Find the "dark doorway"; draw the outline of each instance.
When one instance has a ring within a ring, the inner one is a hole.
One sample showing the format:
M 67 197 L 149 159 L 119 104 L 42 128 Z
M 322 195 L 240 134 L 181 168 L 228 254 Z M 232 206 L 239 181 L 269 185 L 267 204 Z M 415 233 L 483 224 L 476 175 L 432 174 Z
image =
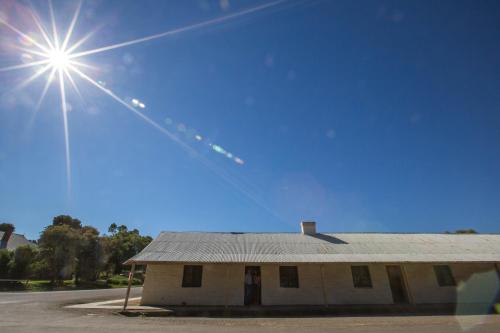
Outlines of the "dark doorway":
M 261 305 L 261 281 L 260 266 L 245 266 L 245 273 L 244 280 L 245 286 L 244 305 Z
M 386 266 L 387 271 L 391 290 L 392 291 L 393 301 L 397 304 L 408 303 L 408 296 L 405 283 L 403 274 L 400 266 L 394 265 Z

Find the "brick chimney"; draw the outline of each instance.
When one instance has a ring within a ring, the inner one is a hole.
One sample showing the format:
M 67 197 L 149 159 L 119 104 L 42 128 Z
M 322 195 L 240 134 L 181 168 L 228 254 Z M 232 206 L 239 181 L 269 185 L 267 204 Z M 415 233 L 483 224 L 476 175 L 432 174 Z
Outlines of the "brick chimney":
M 312 221 L 302 221 L 301 224 L 301 230 L 302 234 L 307 235 L 315 235 L 316 233 L 316 222 Z

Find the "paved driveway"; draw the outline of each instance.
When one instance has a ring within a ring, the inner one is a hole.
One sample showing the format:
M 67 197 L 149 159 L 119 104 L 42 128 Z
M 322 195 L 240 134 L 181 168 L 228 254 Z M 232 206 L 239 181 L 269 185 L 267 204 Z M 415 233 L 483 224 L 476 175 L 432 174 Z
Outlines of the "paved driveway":
M 427 333 L 447 333 L 454 332 L 487 333 L 500 332 L 500 316 L 408 316 L 386 317 L 334 317 L 312 318 L 240 318 L 228 319 L 206 318 L 129 318 L 102 311 L 65 309 L 63 305 L 103 300 L 123 298 L 126 289 L 110 289 L 106 290 L 72 291 L 29 293 L 0 293 L 0 332 L 83 332 L 87 333 L 100 332 L 181 332 L 185 333 L 206 332 L 305 332 L 309 333 L 322 332 L 357 333 L 361 332 L 380 333 L 384 332 Z M 133 288 L 131 297 L 140 296 L 141 288 Z

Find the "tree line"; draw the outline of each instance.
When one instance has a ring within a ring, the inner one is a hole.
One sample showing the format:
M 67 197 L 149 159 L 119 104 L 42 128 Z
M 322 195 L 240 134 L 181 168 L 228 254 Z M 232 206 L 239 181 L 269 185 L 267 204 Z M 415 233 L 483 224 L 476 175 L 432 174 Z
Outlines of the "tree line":
M 61 284 L 63 280 L 73 279 L 76 284 L 83 282 L 93 282 L 102 277 L 121 273 L 123 268 L 122 263 L 139 252 L 152 241 L 152 237 L 141 235 L 137 229 L 129 230 L 126 226 L 113 223 L 109 226 L 107 234 L 100 234 L 97 228 L 90 225 L 82 225 L 81 221 L 68 215 L 60 215 L 53 218 L 52 224 L 45 227 L 35 245 L 22 245 L 12 251 L 5 249 L 0 249 L 0 278 L 17 279 L 38 279 L 49 280 L 54 284 Z M 15 227 L 11 224 L 1 223 L 0 231 L 13 232 Z

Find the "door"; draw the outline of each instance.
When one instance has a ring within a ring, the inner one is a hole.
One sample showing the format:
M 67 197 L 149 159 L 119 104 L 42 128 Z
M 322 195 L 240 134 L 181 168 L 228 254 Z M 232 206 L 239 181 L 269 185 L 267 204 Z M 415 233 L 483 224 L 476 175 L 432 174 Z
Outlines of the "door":
M 408 296 L 405 283 L 403 274 L 400 266 L 394 265 L 386 266 L 388 276 L 394 303 L 399 304 L 404 303 L 408 303 Z
M 261 281 L 260 266 L 245 266 L 245 272 L 244 281 L 245 285 L 244 292 L 245 290 L 244 301 L 245 305 L 261 305 Z

